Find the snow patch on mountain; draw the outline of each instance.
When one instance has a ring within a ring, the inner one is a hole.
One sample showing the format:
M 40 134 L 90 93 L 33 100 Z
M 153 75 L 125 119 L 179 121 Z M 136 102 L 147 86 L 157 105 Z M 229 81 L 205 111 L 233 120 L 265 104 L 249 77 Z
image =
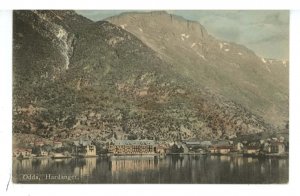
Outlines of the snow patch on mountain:
M 181 35 L 181 40 L 184 41 L 184 40 L 189 38 L 190 36 L 190 35 L 183 33 Z
M 221 43 L 219 43 L 220 50 L 221 49 L 223 48 L 223 44 Z
M 127 26 L 127 24 L 124 24 L 120 25 L 122 29 L 125 29 Z
M 287 66 L 287 62 L 284 60 L 283 59 L 282 63 L 284 66 L 285 68 Z
M 263 58 L 261 58 L 261 61 L 264 63 L 268 62 Z

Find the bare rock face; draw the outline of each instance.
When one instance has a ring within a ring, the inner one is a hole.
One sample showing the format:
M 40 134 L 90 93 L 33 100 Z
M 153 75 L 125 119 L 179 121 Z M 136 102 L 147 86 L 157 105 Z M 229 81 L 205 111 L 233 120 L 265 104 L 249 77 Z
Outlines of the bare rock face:
M 117 25 L 136 36 L 148 46 L 158 53 L 161 59 L 168 62 L 173 65 L 173 69 L 178 73 L 183 75 L 208 88 L 212 91 L 222 94 L 227 98 L 236 102 L 244 106 L 253 112 L 264 117 L 268 122 L 283 127 L 288 118 L 288 102 L 289 98 L 288 77 L 289 70 L 288 61 L 266 59 L 258 56 L 252 51 L 241 45 L 217 39 L 210 35 L 202 25 L 196 22 L 187 20 L 181 17 L 175 16 L 166 12 L 157 11 L 159 12 L 140 12 L 126 13 L 106 19 L 110 22 Z
M 155 16 L 165 23 L 175 23 L 177 30 L 173 30 L 172 26 L 165 25 L 164 33 L 157 33 L 148 34 L 143 37 L 134 32 L 130 33 L 127 28 L 132 28 L 129 23 L 117 25 L 105 21 L 93 22 L 71 11 L 14 11 L 14 64 L 13 72 L 14 76 L 13 91 L 14 120 L 13 129 L 15 134 L 26 134 L 46 138 L 58 137 L 64 139 L 70 139 L 88 135 L 95 140 L 104 141 L 114 135 L 123 138 L 129 137 L 142 139 L 147 138 L 172 141 L 178 139 L 200 138 L 205 139 L 212 139 L 233 137 L 239 134 L 251 134 L 264 133 L 277 130 L 263 118 L 248 108 L 247 102 L 239 103 L 222 93 L 222 88 L 217 88 L 220 84 L 217 68 L 213 68 L 212 63 L 220 69 L 221 62 L 211 60 L 222 53 L 227 54 L 225 50 L 227 46 L 223 43 L 224 51 L 220 51 L 220 44 L 213 44 L 214 40 L 201 25 L 168 15 L 162 12 Z M 149 28 L 141 21 L 142 26 L 137 25 L 137 32 L 146 33 L 152 26 L 156 27 L 158 20 L 153 20 Z M 242 53 L 254 55 L 251 51 L 244 49 Z M 216 55 L 211 51 L 213 47 L 220 52 Z M 221 78 L 223 83 L 227 84 L 228 77 Z M 190 73 L 197 72 L 198 80 Z M 230 50 L 237 46 L 231 43 Z M 177 47 L 180 42 L 183 49 Z M 154 34 L 163 38 L 152 37 Z M 247 84 L 255 89 L 254 84 Z M 229 90 L 234 87 L 226 86 Z M 231 92 L 241 93 L 237 90 Z M 162 44 L 156 44 L 160 40 Z M 222 66 L 230 66 L 226 63 Z M 226 74 L 229 71 L 224 68 Z M 174 54 L 178 55 L 175 60 Z

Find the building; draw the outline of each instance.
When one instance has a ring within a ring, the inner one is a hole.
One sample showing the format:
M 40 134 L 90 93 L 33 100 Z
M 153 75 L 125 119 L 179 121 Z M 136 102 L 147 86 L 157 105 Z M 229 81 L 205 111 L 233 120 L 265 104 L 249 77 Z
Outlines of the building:
M 40 151 L 40 156 L 48 156 L 49 153 L 47 151 L 43 150 Z
M 208 149 L 211 154 L 218 154 L 218 148 L 216 146 L 212 146 L 208 148 Z
M 282 142 L 273 142 L 272 144 L 271 142 L 270 149 L 271 153 L 274 153 L 281 154 L 285 153 L 286 149 L 285 151 L 285 144 Z
M 44 146 L 44 142 L 42 140 L 38 139 L 37 138 L 34 142 L 34 146 L 36 147 L 40 147 Z
M 202 147 L 201 146 L 201 142 L 197 141 L 188 141 L 184 142 L 189 149 L 198 148 Z
M 16 148 L 13 152 L 13 156 L 17 158 L 30 158 L 32 155 L 32 149 L 18 148 Z
M 284 154 L 286 151 L 286 147 L 284 143 L 282 142 L 272 142 L 268 143 L 265 143 L 263 147 L 263 151 L 268 154 Z
M 128 155 L 139 154 L 152 154 L 156 153 L 155 143 L 154 140 L 115 140 L 111 142 L 109 146 L 109 152 L 113 153 L 114 154 Z
M 157 145 L 156 148 L 156 153 L 157 153 L 161 156 L 162 156 L 166 155 L 168 147 L 167 147 L 164 145 Z
M 35 150 L 31 153 L 34 153 L 36 156 L 41 157 L 45 157 L 49 155 L 49 152 L 44 149 L 44 146 L 43 148 L 33 149 Z
M 212 142 L 210 141 L 202 141 L 201 140 L 200 145 L 202 148 L 207 148 L 212 145 Z
M 73 152 L 72 154 L 76 155 L 74 156 L 85 157 L 95 157 L 97 156 L 96 151 L 96 146 L 92 144 L 92 142 L 88 140 L 82 140 L 82 139 L 78 141 L 74 141 L 73 143 L 74 149 L 73 147 Z
M 260 152 L 260 147 L 258 146 L 249 146 L 245 148 L 244 149 L 243 154 L 246 155 L 258 155 Z
M 218 150 L 219 154 L 225 155 L 223 154 L 229 154 L 231 151 L 232 147 L 230 146 L 218 146 Z
M 53 143 L 53 148 L 59 148 L 63 147 L 63 143 L 62 142 L 58 140 L 54 140 Z
M 241 142 L 238 142 L 235 146 L 237 152 L 241 152 L 243 150 L 244 146 Z
M 212 154 L 219 154 L 223 155 L 228 154 L 232 151 L 232 146 L 225 145 L 227 146 L 212 146 L 209 148 L 209 152 Z

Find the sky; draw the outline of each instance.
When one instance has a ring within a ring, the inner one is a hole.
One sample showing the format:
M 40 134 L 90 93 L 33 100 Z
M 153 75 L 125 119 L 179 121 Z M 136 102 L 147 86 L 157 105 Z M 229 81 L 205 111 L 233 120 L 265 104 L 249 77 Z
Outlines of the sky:
M 239 10 L 230 11 L 228 10 L 219 11 L 221 10 L 199 10 L 195 11 L 187 10 L 189 11 L 179 10 L 169 10 L 168 13 L 181 16 L 189 20 L 197 21 L 205 27 L 210 34 L 219 39 L 226 41 L 230 41 L 244 45 L 254 51 L 258 55 L 262 57 L 286 60 L 289 59 L 289 11 L 269 10 L 237 11 Z M 115 10 L 110 11 L 108 10 L 81 10 L 76 12 L 95 21 L 99 21 L 111 16 L 117 15 L 123 12 L 127 12 L 129 11 Z

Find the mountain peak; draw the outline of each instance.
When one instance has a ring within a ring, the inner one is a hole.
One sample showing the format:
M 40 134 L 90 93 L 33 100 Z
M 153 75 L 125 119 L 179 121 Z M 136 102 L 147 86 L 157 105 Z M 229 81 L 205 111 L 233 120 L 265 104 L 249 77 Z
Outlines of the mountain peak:
M 155 51 L 160 54 L 161 58 L 173 65 L 174 69 L 178 72 L 209 88 L 221 93 L 230 99 L 245 106 L 260 115 L 275 122 L 286 118 L 287 111 L 285 105 L 288 101 L 288 68 L 288 62 L 284 61 L 268 61 L 256 55 L 253 51 L 242 45 L 218 39 L 209 34 L 201 24 L 195 21 L 190 21 L 180 16 L 173 15 L 163 11 L 155 11 L 153 12 L 143 12 L 123 14 L 107 19 L 112 23 L 121 27 L 125 30 L 133 34 Z M 281 86 L 278 91 L 282 99 L 275 99 L 272 89 L 276 89 Z M 270 113 L 265 111 L 272 111 L 273 105 L 276 105 L 278 114 Z M 268 81 L 277 81 L 273 84 Z M 262 105 L 257 104 L 258 102 Z

